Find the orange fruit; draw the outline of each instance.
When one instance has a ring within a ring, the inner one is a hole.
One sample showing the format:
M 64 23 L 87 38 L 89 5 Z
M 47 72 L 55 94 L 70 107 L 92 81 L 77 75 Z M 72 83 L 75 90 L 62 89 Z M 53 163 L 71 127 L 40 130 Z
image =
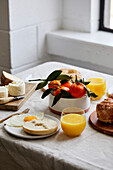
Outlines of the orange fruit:
M 68 87 L 62 86 L 61 87 L 53 91 L 52 92 L 53 95 L 55 96 L 60 93 L 61 93 L 61 89 L 66 91 L 69 92 L 70 90 Z
M 70 88 L 72 84 L 72 82 L 70 81 L 65 82 L 67 83 L 62 84 L 62 86 Z
M 59 80 L 54 80 L 52 81 L 48 84 L 48 88 L 58 88 L 61 84 Z
M 83 84 L 79 83 L 73 83 L 70 89 L 70 93 L 73 97 L 78 98 L 83 97 L 86 93 L 86 91 Z

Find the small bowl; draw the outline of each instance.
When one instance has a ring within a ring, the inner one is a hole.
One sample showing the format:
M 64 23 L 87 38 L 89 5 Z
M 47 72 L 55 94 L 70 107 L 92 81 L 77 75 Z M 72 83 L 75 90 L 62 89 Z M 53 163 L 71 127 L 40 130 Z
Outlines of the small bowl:
M 51 106 L 53 102 L 54 98 L 54 97 L 51 93 L 49 96 L 49 109 L 53 112 L 57 114 L 61 114 L 64 109 L 70 107 L 76 107 L 80 108 L 86 112 L 89 110 L 90 106 L 90 97 L 87 96 L 87 94 L 80 98 L 61 98 L 53 107 Z

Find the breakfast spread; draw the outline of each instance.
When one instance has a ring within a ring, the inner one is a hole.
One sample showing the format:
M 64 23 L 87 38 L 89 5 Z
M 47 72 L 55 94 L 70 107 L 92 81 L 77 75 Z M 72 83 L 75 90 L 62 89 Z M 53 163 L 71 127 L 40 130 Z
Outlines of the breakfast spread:
M 113 99 L 109 98 L 105 99 L 103 100 L 105 101 L 100 102 L 102 103 L 97 104 L 96 110 L 98 119 L 103 122 L 106 123 L 113 123 Z
M 106 90 L 106 83 L 105 79 L 101 78 L 93 77 L 95 78 L 90 78 L 86 81 L 82 77 L 81 73 L 77 70 L 71 69 L 59 69 L 61 70 L 56 70 L 49 74 L 46 79 L 38 79 L 35 81 L 40 81 L 35 90 L 43 89 L 42 88 L 48 85 L 48 89 L 44 91 L 42 95 L 42 99 L 49 95 L 51 100 L 49 100 L 49 107 L 51 111 L 58 111 L 55 113 L 61 113 L 63 109 L 68 107 L 68 113 L 71 107 L 77 107 L 82 109 L 82 113 L 88 111 L 90 107 L 90 98 L 96 100 L 101 98 L 105 94 Z M 22 131 L 28 134 L 33 135 L 37 135 L 41 136 L 55 133 L 58 129 L 58 123 L 54 119 L 50 119 L 46 117 L 44 117 L 44 113 L 34 113 L 30 114 L 25 114 L 13 116 L 4 122 L 9 127 L 22 128 Z M 3 70 L 1 78 L 1 82 L 2 86 L 0 88 L 0 99 L 4 98 L 8 100 L 10 96 L 11 97 L 22 97 L 25 93 L 25 84 L 23 80 L 4 71 Z M 67 113 L 61 117 L 61 125 L 62 129 L 66 135 L 73 137 L 78 136 L 82 133 L 85 128 L 86 124 L 86 120 L 83 114 L 77 113 L 76 114 L 72 112 L 71 114 Z M 108 94 L 108 98 L 96 105 L 96 111 L 98 120 L 104 123 L 113 124 L 113 101 L 112 96 L 113 94 L 109 89 Z M 62 101 L 63 98 L 63 103 Z
M 23 128 L 24 131 L 30 134 L 35 135 L 47 135 L 52 133 L 56 131 L 58 127 L 57 122 L 55 120 L 47 119 L 41 119 L 39 120 L 32 120 L 34 121 L 24 123 Z

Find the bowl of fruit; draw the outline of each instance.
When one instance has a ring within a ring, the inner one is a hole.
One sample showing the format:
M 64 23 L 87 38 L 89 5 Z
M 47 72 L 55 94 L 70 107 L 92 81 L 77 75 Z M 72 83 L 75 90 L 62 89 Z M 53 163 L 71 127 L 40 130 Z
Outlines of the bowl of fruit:
M 87 85 L 91 82 L 85 81 L 84 82 L 84 77 L 82 80 L 80 75 L 80 73 L 78 77 L 78 73 L 76 70 L 76 74 L 72 75 L 68 74 L 62 74 L 63 71 L 61 70 L 55 70 L 45 79 L 36 79 L 36 81 L 41 81 L 37 86 L 36 90 L 43 89 L 43 93 L 41 98 L 43 99 L 47 96 L 49 95 L 49 109 L 53 112 L 59 114 L 61 114 L 62 110 L 63 110 L 68 107 L 78 107 L 85 111 L 86 112 L 89 110 L 90 106 L 90 97 L 97 97 L 97 95 L 89 90 L 86 86 Z M 48 88 L 44 89 L 45 85 Z

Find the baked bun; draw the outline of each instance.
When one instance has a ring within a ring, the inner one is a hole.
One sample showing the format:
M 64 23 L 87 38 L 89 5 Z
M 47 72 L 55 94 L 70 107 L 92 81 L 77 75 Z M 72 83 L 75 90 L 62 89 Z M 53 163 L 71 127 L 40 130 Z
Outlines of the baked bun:
M 98 119 L 103 122 L 108 123 L 113 123 L 113 99 L 109 98 L 105 99 L 103 100 L 105 101 L 100 102 L 102 103 L 97 104 L 96 110 Z
M 23 130 L 28 133 L 34 135 L 45 135 L 50 134 L 56 131 L 58 127 L 57 122 L 53 120 L 49 119 L 40 119 L 38 120 L 34 120 L 30 122 L 26 122 L 23 126 Z
M 4 71 L 3 70 L 1 77 L 1 84 L 4 85 L 8 85 L 9 83 L 16 82 L 22 82 L 24 81 L 19 78 L 11 74 Z
M 62 72 L 61 74 L 65 74 L 69 76 L 72 76 L 73 81 L 75 81 L 76 74 L 77 75 L 77 79 L 81 79 L 82 77 L 80 72 L 76 70 L 72 69 L 59 69 L 63 71 Z

